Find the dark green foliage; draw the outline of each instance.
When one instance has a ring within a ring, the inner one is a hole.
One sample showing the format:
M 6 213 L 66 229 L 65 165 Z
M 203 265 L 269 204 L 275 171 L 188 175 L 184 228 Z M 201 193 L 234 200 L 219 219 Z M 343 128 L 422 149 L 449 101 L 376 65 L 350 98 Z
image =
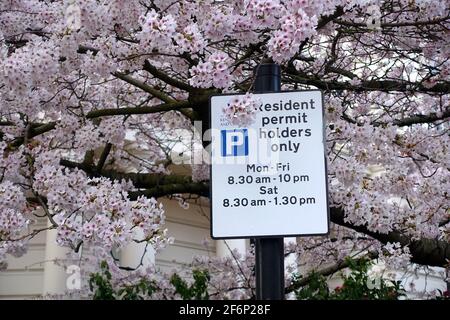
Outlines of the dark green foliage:
M 142 299 L 140 295 L 144 295 L 151 296 L 156 290 L 156 286 L 151 282 L 145 280 L 145 279 L 141 279 L 137 284 L 134 284 L 129 286 L 125 286 L 125 287 L 118 290 L 118 295 L 124 300 L 138 300 Z
M 330 291 L 326 282 L 325 277 L 314 272 L 310 274 L 308 284 L 304 286 L 296 292 L 297 299 L 302 300 L 321 300 L 330 299 Z
M 198 300 L 209 300 L 209 295 L 207 289 L 208 284 L 210 279 L 207 271 L 194 270 L 193 273 L 194 282 L 191 286 L 184 280 L 176 274 L 173 275 L 170 282 L 175 288 L 177 293 L 180 294 L 183 300 L 189 300 L 193 299 Z
M 89 281 L 89 286 L 90 290 L 94 293 L 93 300 L 115 300 L 114 293 L 114 289 L 112 288 L 111 279 L 112 277 L 107 264 L 104 260 L 101 264 L 101 272 L 97 273 L 91 274 Z
M 142 279 L 139 282 L 117 288 L 114 288 L 111 282 L 112 276 L 109 270 L 108 264 L 106 262 L 102 262 L 100 272 L 91 274 L 89 281 L 89 287 L 91 292 L 93 292 L 93 300 L 114 300 L 118 299 L 129 300 L 140 300 L 143 296 L 150 297 L 157 291 L 160 290 L 157 286 L 155 282 Z M 175 292 L 181 296 L 183 300 L 189 300 L 193 299 L 200 300 L 209 300 L 209 295 L 207 289 L 210 277 L 207 271 L 197 270 L 193 270 L 193 277 L 194 283 L 190 285 L 178 275 L 174 274 L 171 278 L 170 283 L 173 285 Z

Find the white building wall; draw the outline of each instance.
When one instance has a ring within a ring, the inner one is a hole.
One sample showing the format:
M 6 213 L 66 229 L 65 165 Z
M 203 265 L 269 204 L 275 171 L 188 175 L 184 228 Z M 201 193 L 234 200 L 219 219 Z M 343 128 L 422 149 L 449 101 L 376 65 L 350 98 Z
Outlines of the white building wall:
M 162 200 L 166 214 L 166 225 L 169 236 L 175 237 L 175 242 L 170 246 L 166 248 L 156 255 L 156 265 L 164 271 L 169 271 L 175 267 L 181 266 L 190 263 L 195 255 L 209 255 L 214 256 L 216 252 L 215 246 L 210 237 L 209 207 L 192 204 L 191 203 L 189 209 L 185 210 L 180 207 L 177 201 Z M 207 246 L 203 245 L 208 242 Z
M 0 299 L 20 299 L 36 297 L 42 294 L 43 290 L 43 284 L 45 260 L 45 255 L 46 233 L 44 232 L 39 234 L 31 240 L 27 254 L 19 258 L 11 257 L 8 261 L 8 268 L 4 271 L 0 271 Z M 46 228 L 46 220 L 38 220 L 38 223 L 32 227 L 35 228 Z

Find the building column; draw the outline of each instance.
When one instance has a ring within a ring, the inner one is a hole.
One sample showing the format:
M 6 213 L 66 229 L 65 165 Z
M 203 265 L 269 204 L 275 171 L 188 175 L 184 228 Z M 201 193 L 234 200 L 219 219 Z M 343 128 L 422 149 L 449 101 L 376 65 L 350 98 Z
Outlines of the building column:
M 44 263 L 43 290 L 43 295 L 50 294 L 62 294 L 68 290 L 66 283 L 67 279 L 70 274 L 67 274 L 64 266 L 58 265 L 54 263 L 55 260 L 64 261 L 67 259 L 67 255 L 71 249 L 57 245 L 56 240 L 57 230 L 53 229 L 46 231 L 45 259 Z

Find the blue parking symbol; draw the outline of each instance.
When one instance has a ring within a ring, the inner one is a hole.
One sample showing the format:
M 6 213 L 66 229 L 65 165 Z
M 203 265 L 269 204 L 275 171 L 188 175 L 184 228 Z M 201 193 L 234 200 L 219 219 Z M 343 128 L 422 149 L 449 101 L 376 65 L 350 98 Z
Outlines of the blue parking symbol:
M 247 156 L 249 152 L 248 141 L 248 129 L 234 129 L 232 130 L 221 130 L 221 148 L 223 157 L 232 156 Z

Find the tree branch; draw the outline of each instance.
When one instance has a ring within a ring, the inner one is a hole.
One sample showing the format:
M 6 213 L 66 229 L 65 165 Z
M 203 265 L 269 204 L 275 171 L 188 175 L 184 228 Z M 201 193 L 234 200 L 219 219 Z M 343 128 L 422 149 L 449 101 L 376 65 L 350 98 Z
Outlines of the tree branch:
M 334 208 L 330 208 L 330 217 L 332 222 L 370 236 L 384 244 L 391 242 L 397 242 L 404 246 L 408 246 L 412 256 L 411 261 L 418 264 L 442 267 L 448 265 L 450 258 L 450 243 L 433 239 L 422 238 L 419 240 L 414 240 L 398 231 L 392 231 L 386 234 L 377 233 L 369 230 L 364 226 L 357 226 L 345 221 L 345 215 L 343 209 L 332 207 Z
M 187 101 L 181 101 L 177 102 L 166 103 L 154 106 L 140 107 L 119 108 L 111 109 L 103 109 L 90 111 L 85 117 L 89 119 L 106 116 L 126 115 L 139 114 L 149 114 L 174 110 L 191 107 L 191 103 Z
M 450 109 L 445 111 L 440 115 L 436 113 L 431 113 L 427 115 L 422 115 L 418 114 L 413 116 L 401 119 L 394 119 L 392 122 L 393 125 L 400 126 L 410 126 L 416 124 L 420 124 L 431 123 L 442 120 L 445 120 L 450 117 Z M 351 118 L 345 113 L 340 117 L 346 121 L 353 124 L 357 124 L 357 125 L 362 127 L 363 123 L 359 123 L 355 120 Z M 381 126 L 387 124 L 388 122 L 373 121 L 370 124 L 375 127 Z
M 286 75 L 291 76 L 294 81 L 300 84 L 311 85 L 323 90 L 335 90 L 339 91 L 343 90 L 359 92 L 373 91 L 392 92 L 390 91 L 407 92 L 412 91 L 416 92 L 433 93 L 440 93 L 447 94 L 450 90 L 450 83 L 445 81 L 436 84 L 432 87 L 426 87 L 421 83 L 415 83 L 404 81 L 395 81 L 389 80 L 379 81 L 373 80 L 361 82 L 359 85 L 353 85 L 347 82 L 331 81 L 327 81 L 316 78 L 312 78 L 305 75 L 299 74 L 299 72 L 290 70 L 285 70 L 287 71 Z
M 408 21 L 392 23 L 381 23 L 381 28 L 391 28 L 400 27 L 417 26 L 434 25 L 439 24 L 442 22 L 448 21 L 450 19 L 450 15 L 445 17 L 439 18 L 433 20 L 419 21 Z M 349 21 L 339 20 L 335 20 L 335 24 L 336 23 L 340 25 L 351 27 L 363 27 L 367 28 L 367 24 L 365 23 L 360 23 Z
M 445 111 L 440 115 L 439 116 L 435 113 L 431 113 L 427 115 L 415 115 L 408 118 L 396 120 L 393 121 L 393 124 L 399 126 L 409 126 L 415 124 L 419 124 L 430 123 L 435 122 L 441 120 L 445 120 L 450 117 L 450 109 Z
M 51 122 L 47 124 L 45 124 L 35 128 L 31 128 L 28 135 L 28 139 L 32 138 L 45 133 L 54 129 L 55 129 L 57 122 Z M 24 137 L 17 137 L 12 143 L 11 141 L 10 147 L 14 148 L 18 147 L 24 143 L 25 139 Z
M 144 69 L 155 77 L 161 80 L 170 85 L 175 87 L 189 92 L 195 91 L 199 90 L 198 89 L 171 77 L 162 71 L 155 67 L 147 60 L 146 60 L 144 64 Z
M 112 146 L 112 144 L 108 142 L 103 150 L 96 168 L 96 172 L 101 172 L 103 168 L 107 158 L 111 150 Z
M 145 190 L 129 192 L 129 196 L 131 200 L 136 200 L 138 197 L 143 196 L 150 198 L 152 197 L 157 198 L 169 195 L 183 193 L 190 193 L 197 194 L 201 196 L 208 197 L 209 193 L 209 188 L 207 183 L 195 182 L 190 183 L 161 185 Z
M 112 74 L 118 78 L 132 85 L 137 87 L 159 99 L 167 103 L 173 103 L 175 99 L 173 99 L 164 93 L 150 86 L 143 82 L 123 73 L 118 72 L 116 72 Z
M 69 168 L 76 168 L 84 171 L 89 177 L 105 177 L 114 180 L 124 180 L 131 181 L 136 188 L 153 188 L 160 185 L 186 184 L 187 186 L 191 187 L 192 179 L 190 176 L 180 175 L 169 175 L 150 173 L 122 173 L 111 170 L 105 170 L 97 171 L 95 167 L 81 163 L 74 162 L 64 159 L 60 159 L 60 165 Z M 196 190 L 200 190 L 197 187 Z

